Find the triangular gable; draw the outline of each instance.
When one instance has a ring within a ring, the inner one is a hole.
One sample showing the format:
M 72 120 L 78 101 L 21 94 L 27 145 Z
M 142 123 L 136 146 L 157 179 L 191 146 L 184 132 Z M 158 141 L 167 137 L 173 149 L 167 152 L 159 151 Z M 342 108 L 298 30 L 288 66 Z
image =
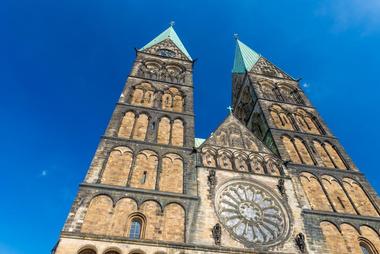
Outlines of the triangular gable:
M 279 68 L 263 57 L 259 57 L 261 58 L 255 63 L 250 71 L 256 73 L 274 77 L 289 79 L 293 79 L 292 77 L 287 74 Z
M 201 145 L 201 147 L 209 145 L 210 146 L 215 146 L 236 149 L 240 149 L 262 153 L 273 154 L 273 153 L 268 147 L 243 125 L 240 121 L 231 114 L 230 114 L 211 136 Z
M 150 47 L 143 50 L 142 51 L 147 53 L 161 55 L 159 52 L 161 49 L 166 49 L 171 51 L 175 53 L 175 56 L 173 57 L 185 60 L 189 60 L 189 58 L 184 54 L 182 52 L 170 39 L 166 39 Z
M 164 31 L 151 41 L 142 48 L 140 50 L 145 51 L 150 48 L 165 41 L 169 41 L 173 43 L 178 50 L 184 55 L 185 55 L 186 59 L 191 61 L 192 59 L 190 55 L 179 38 L 177 34 L 172 26 L 169 27 L 169 28 Z

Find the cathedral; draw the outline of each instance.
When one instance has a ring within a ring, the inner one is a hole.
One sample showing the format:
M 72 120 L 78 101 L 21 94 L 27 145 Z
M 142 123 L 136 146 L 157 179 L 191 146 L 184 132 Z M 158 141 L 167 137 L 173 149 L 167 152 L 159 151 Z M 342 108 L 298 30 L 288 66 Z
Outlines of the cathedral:
M 104 134 L 100 141 L 86 175 L 80 186 L 56 245 L 51 252 L 57 254 L 182 254 L 225 253 L 328 254 L 380 254 L 380 199 L 301 89 L 298 81 L 237 39 L 232 72 L 232 107 L 223 122 L 205 140 L 194 136 L 193 83 L 193 60 L 171 25 L 150 42 L 136 51 L 136 58 Z

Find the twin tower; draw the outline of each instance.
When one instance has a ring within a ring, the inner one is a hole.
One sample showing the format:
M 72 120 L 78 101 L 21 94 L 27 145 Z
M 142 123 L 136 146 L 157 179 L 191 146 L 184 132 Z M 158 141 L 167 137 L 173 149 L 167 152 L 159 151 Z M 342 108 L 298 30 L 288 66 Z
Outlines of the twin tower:
M 356 167 L 303 92 L 297 81 L 237 39 L 233 71 L 233 111 L 207 139 L 194 138 L 193 85 L 193 60 L 172 27 L 170 27 L 136 52 L 136 59 L 105 133 L 102 137 L 86 176 L 80 187 L 53 253 L 58 254 L 169 254 L 234 253 L 290 253 L 380 254 L 380 200 L 361 172 Z

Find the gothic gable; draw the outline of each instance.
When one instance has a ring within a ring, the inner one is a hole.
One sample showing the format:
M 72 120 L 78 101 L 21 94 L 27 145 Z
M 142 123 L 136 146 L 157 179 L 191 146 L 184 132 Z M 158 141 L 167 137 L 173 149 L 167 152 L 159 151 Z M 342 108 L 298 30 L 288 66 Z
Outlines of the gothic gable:
M 168 57 L 178 58 L 184 60 L 191 60 L 168 38 L 150 47 L 143 50 L 143 52 Z
M 266 59 L 262 57 L 260 57 L 260 58 L 254 65 L 250 71 L 256 73 L 269 76 L 288 79 L 294 79 L 273 64 Z
M 231 114 L 225 119 L 225 120 L 211 136 L 206 140 L 202 146 L 215 146 L 234 149 L 240 149 L 245 150 L 262 153 L 273 154 L 270 150 L 236 118 Z

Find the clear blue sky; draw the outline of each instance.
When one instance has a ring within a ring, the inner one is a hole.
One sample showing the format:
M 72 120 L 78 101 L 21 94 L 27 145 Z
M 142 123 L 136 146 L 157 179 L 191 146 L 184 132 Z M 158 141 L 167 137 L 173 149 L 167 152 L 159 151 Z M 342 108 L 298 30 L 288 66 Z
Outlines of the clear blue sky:
M 0 2 L 0 70 L 1 98 L 0 103 L 2 143 L 0 147 L 1 166 L 0 254 L 35 254 L 48 253 L 55 243 L 70 207 L 95 151 L 98 142 L 107 124 L 135 57 L 134 48 L 141 47 L 166 28 L 171 20 L 176 20 L 175 29 L 193 58 L 198 58 L 194 74 L 195 92 L 196 136 L 206 137 L 213 131 L 226 115 L 231 96 L 231 76 L 234 48 L 233 34 L 238 33 L 241 40 L 269 59 L 294 77 L 303 77 L 302 83 L 308 95 L 334 133 L 339 138 L 354 161 L 365 174 L 376 189 L 380 191 L 380 181 L 377 146 L 380 140 L 379 124 L 380 46 L 380 4 L 378 0 L 266 1 L 145 1 L 76 1 L 6 0 Z

